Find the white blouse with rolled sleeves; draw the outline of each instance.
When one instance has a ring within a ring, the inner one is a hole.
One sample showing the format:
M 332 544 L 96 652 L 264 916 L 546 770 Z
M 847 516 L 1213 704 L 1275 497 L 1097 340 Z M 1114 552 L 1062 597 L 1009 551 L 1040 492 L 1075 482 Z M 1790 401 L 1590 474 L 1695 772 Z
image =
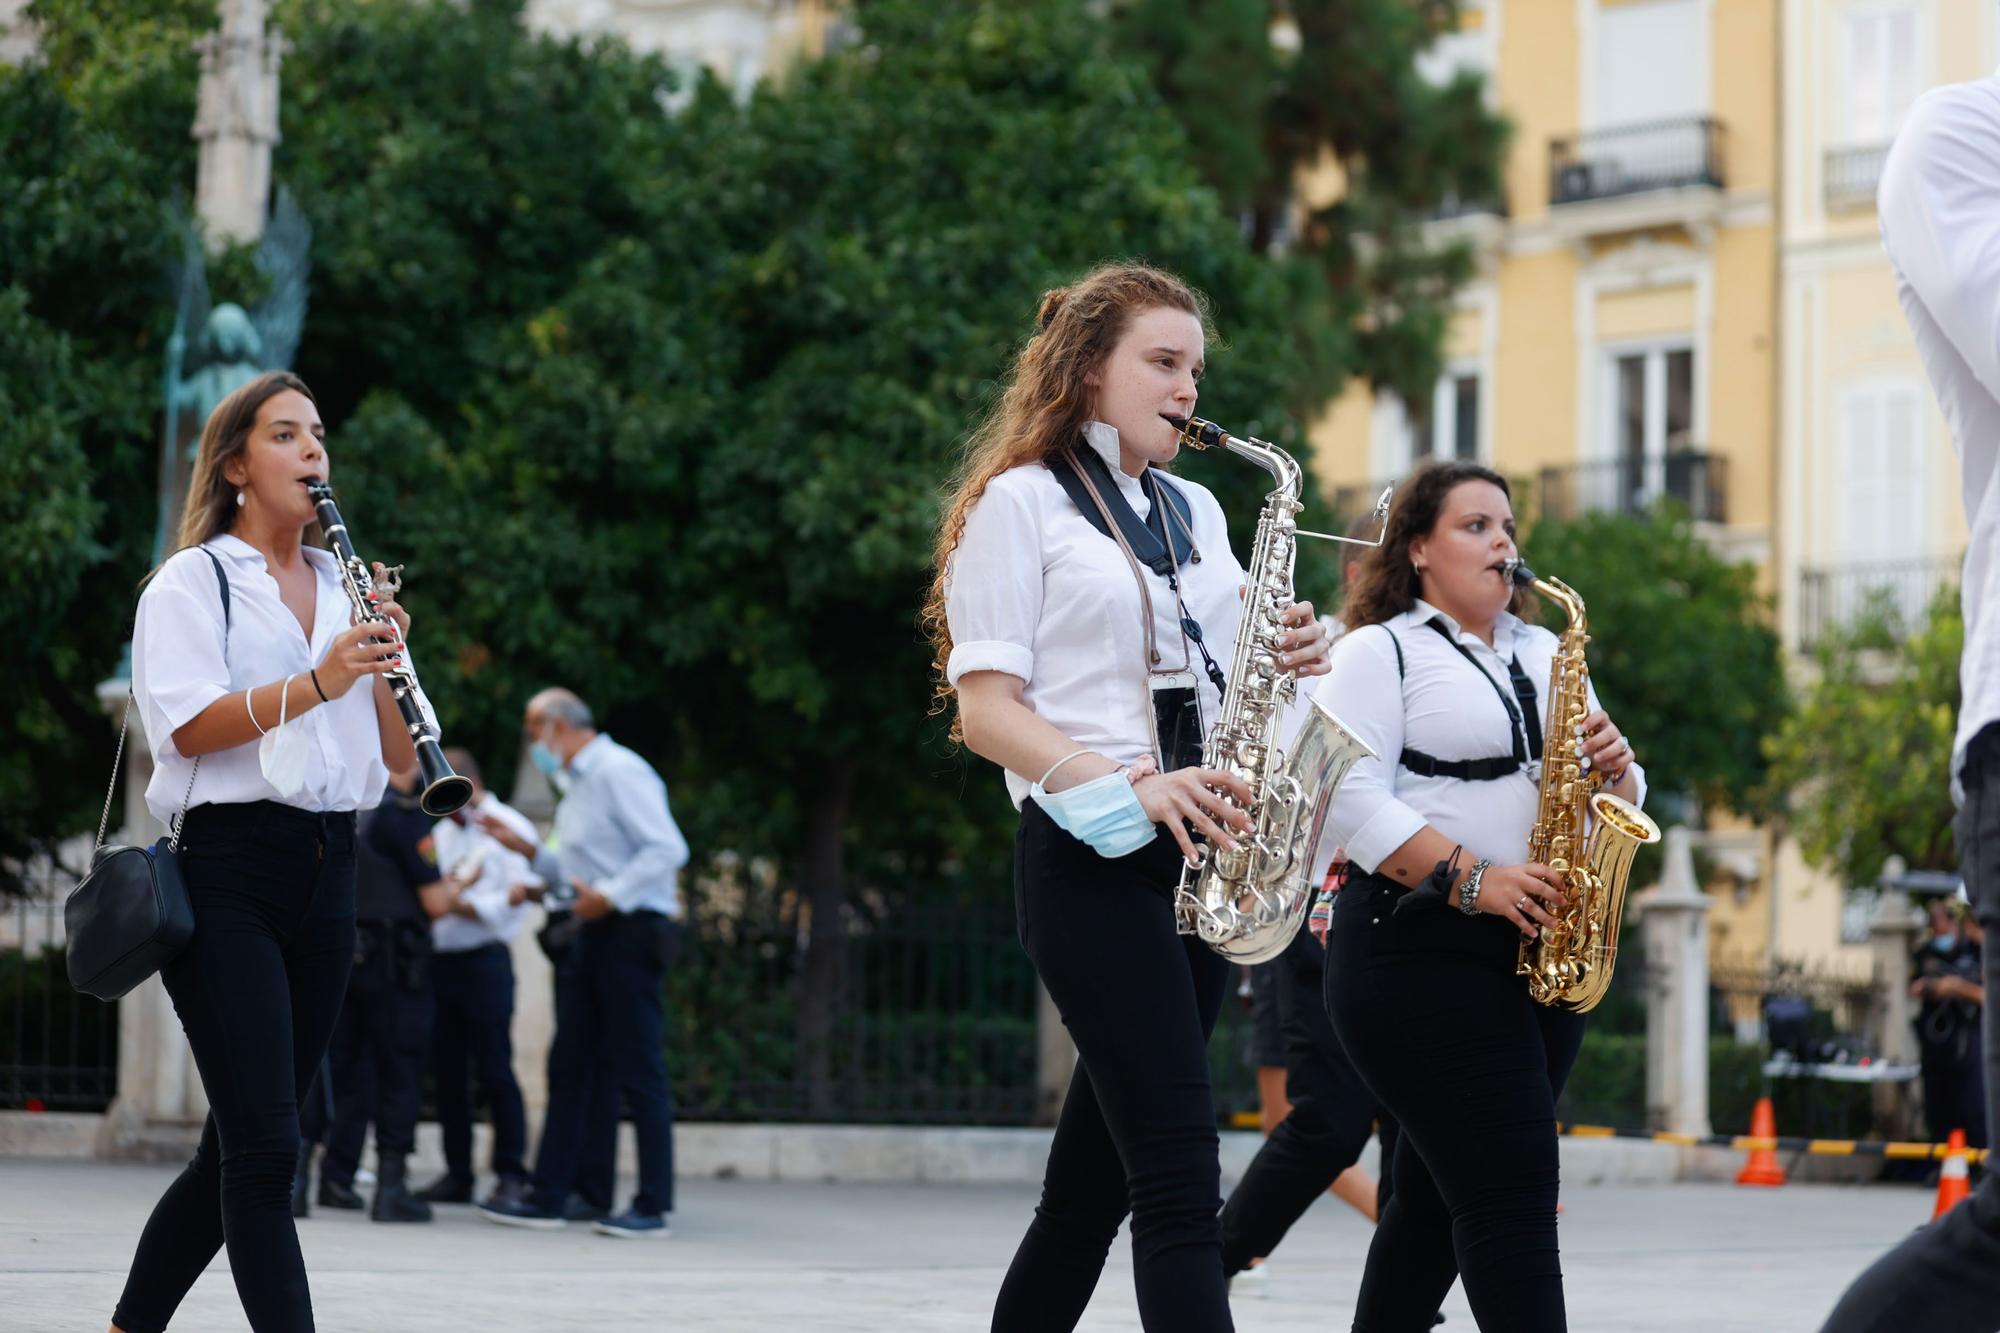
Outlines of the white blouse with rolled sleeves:
M 195 762 L 176 749 L 172 734 L 222 696 L 308 672 L 324 658 L 334 638 L 352 623 L 350 604 L 331 553 L 309 546 L 302 552 L 318 578 L 311 638 L 284 602 L 259 550 L 226 533 L 203 544 L 218 557 L 230 585 L 227 631 L 215 566 L 200 550 L 185 550 L 171 557 L 147 584 L 139 600 L 133 643 L 133 686 L 155 767 L 145 796 L 150 812 L 165 824 L 180 811 Z M 189 806 L 272 800 L 312 811 L 359 810 L 376 806 L 390 778 L 381 750 L 372 675 L 338 698 L 289 716 L 286 726 L 303 728 L 308 745 L 304 787 L 292 797 L 281 796 L 263 777 L 257 740 L 203 756 Z M 257 721 L 275 726 L 275 708 L 267 706 Z M 434 712 L 419 695 L 425 715 L 435 728 Z
M 946 669 L 953 686 L 969 672 L 1000 671 L 1024 680 L 1023 702 L 1059 732 L 1123 765 L 1152 752 L 1150 670 L 1191 669 L 1196 675 L 1203 730 L 1219 716 L 1220 698 L 1203 667 L 1199 652 L 1184 642 L 1175 595 L 1166 578 L 1140 564 L 1150 595 L 1159 662 L 1151 668 L 1146 662 L 1143 607 L 1130 565 L 1116 542 L 1090 525 L 1050 470 L 1038 463 L 1014 468 L 993 478 L 971 510 L 947 573 L 947 618 L 954 645 Z M 1233 655 L 1244 575 L 1229 546 L 1224 515 L 1210 490 L 1178 476 L 1170 480 L 1189 500 L 1193 538 L 1202 561 L 1180 565 L 1179 574 L 1185 605 L 1202 628 L 1208 650 L 1225 673 Z M 1084 442 L 1107 462 L 1125 499 L 1142 519 L 1150 514 L 1151 498 L 1139 481 L 1120 470 L 1117 431 L 1105 423 L 1091 422 L 1084 429 Z M 1026 797 L 1033 778 L 1007 772 L 1008 791 L 1017 809 Z
M 1523 863 L 1539 800 L 1539 786 L 1525 769 L 1500 778 L 1478 781 L 1411 773 L 1397 759 L 1407 747 L 1446 761 L 1487 759 L 1513 753 L 1513 726 L 1495 687 L 1514 697 L 1507 665 L 1514 656 L 1536 689 L 1538 714 L 1546 725 L 1546 697 L 1558 637 L 1503 611 L 1496 623 L 1492 648 L 1463 630 L 1445 613 L 1420 600 L 1385 626 L 1366 626 L 1346 632 L 1333 652 L 1331 672 L 1313 684 L 1337 714 L 1380 758 L 1357 761 L 1333 798 L 1318 855 L 1322 867 L 1335 846 L 1344 846 L 1352 865 L 1370 873 L 1427 824 L 1464 847 L 1469 857 L 1505 866 Z M 1426 624 L 1439 619 L 1476 660 L 1476 667 Z M 1647 790 L 1644 771 L 1634 762 L 1638 804 Z M 1401 646 L 1406 671 L 1400 682 L 1391 631 Z M 1593 686 L 1589 707 L 1599 707 Z

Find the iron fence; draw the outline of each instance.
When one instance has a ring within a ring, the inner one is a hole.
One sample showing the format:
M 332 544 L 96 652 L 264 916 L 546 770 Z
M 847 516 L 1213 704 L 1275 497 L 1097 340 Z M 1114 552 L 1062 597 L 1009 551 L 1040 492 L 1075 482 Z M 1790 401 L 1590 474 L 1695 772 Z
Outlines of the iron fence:
M 1826 151 L 1823 160 L 1823 196 L 1825 206 L 1830 212 L 1872 207 L 1889 148 L 1887 144 L 1866 146 L 1834 148 Z
M 1550 203 L 1558 206 L 1655 190 L 1699 185 L 1721 189 L 1725 184 L 1724 125 L 1711 117 L 1687 117 L 1615 127 L 1552 140 L 1550 150 Z
M 1658 457 L 1594 460 L 1541 469 L 1535 481 L 1536 507 L 1541 516 L 1569 520 L 1585 513 L 1642 513 L 1663 500 L 1681 505 L 1695 520 L 1719 524 L 1727 521 L 1727 458 L 1700 450 L 1677 450 Z
M 115 1096 L 118 1059 L 118 1008 L 74 991 L 67 977 L 62 901 L 74 880 L 46 863 L 25 875 L 26 894 L 0 902 L 0 1110 L 93 1112 L 104 1110 Z
M 1963 557 L 1944 558 L 1932 557 L 1811 567 L 1801 571 L 1799 590 L 1799 652 L 1810 653 L 1830 634 L 1870 616 L 1880 616 L 1893 632 L 1907 631 L 1920 624 L 1939 590 L 1956 581 Z

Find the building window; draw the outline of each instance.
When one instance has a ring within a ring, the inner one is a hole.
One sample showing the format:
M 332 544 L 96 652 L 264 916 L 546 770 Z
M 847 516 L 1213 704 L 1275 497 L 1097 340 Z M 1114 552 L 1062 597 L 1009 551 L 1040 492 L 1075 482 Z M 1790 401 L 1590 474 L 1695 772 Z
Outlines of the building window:
M 1919 556 L 1927 552 L 1930 534 L 1926 518 L 1924 479 L 1927 456 L 1920 394 L 1914 386 L 1900 383 L 1862 387 L 1847 391 L 1840 403 L 1841 550 L 1845 559 L 1856 563 L 1897 561 Z
M 1707 114 L 1707 80 L 1696 75 L 1708 66 L 1700 0 L 1636 0 L 1632 3 L 1600 6 L 1594 16 L 1596 29 L 1593 103 L 1594 127 L 1599 129 L 1643 124 Z
M 1876 7 L 1849 13 L 1845 22 L 1847 74 L 1841 94 L 1846 116 L 1844 133 L 1847 144 L 1857 146 L 1885 145 L 1891 141 L 1918 92 L 1916 45 L 1917 16 L 1914 7 L 1903 5 L 1888 8 Z
M 1613 350 L 1607 357 L 1607 418 L 1601 462 L 1580 479 L 1588 493 L 1577 497 L 1585 508 L 1638 513 L 1662 496 L 1672 496 L 1700 512 L 1706 512 L 1705 478 L 1694 475 L 1701 470 L 1694 460 L 1694 351 L 1685 341 Z
M 1481 457 L 1480 440 L 1481 377 L 1476 369 L 1456 369 L 1438 380 L 1426 411 L 1414 416 L 1401 410 L 1404 447 L 1402 451 L 1409 467 L 1428 459 L 1477 461 Z

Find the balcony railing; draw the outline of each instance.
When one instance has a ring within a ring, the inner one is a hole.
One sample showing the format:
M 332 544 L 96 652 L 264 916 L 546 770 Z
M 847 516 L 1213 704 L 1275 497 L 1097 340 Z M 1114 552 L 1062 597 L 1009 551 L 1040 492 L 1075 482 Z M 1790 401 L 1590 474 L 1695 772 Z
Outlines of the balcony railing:
M 1658 190 L 1691 186 L 1724 187 L 1724 125 L 1712 117 L 1690 117 L 1597 130 L 1551 141 L 1550 204 L 1563 205 Z
M 1596 460 L 1540 470 L 1536 483 L 1537 509 L 1543 518 L 1572 519 L 1586 513 L 1642 513 L 1664 499 L 1680 504 L 1698 521 L 1722 524 L 1727 521 L 1727 458 L 1702 451 L 1676 451 L 1657 458 Z
M 1823 195 L 1826 210 L 1840 211 L 1872 207 L 1883 167 L 1889 150 L 1889 144 L 1830 149 L 1824 154 Z
M 1918 626 L 1939 590 L 1957 579 L 1962 563 L 1962 557 L 1925 557 L 1912 559 L 1809 567 L 1800 572 L 1798 620 L 1799 652 L 1811 653 L 1830 632 L 1850 627 L 1865 614 L 1884 614 L 1891 618 L 1893 628 L 1908 630 Z

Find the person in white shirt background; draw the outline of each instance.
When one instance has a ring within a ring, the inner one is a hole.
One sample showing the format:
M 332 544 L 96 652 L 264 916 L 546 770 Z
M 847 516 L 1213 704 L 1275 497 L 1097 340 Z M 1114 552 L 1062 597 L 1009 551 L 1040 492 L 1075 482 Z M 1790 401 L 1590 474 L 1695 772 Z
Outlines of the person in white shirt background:
M 293 374 L 271 371 L 223 399 L 204 425 L 180 528 L 181 547 L 152 575 L 140 598 L 133 644 L 133 686 L 155 763 L 146 803 L 162 822 L 181 820 L 180 860 L 196 923 L 193 937 L 160 974 L 187 1035 L 211 1108 L 194 1158 L 162 1196 L 144 1230 L 112 1322 L 113 1333 L 158 1333 L 226 1240 L 230 1271 L 250 1325 L 262 1333 L 294 1333 L 314 1327 L 310 1293 L 291 1209 L 292 1180 L 299 1146 L 299 1103 L 328 1045 L 355 952 L 355 814 L 377 802 L 393 770 L 415 768 L 414 747 L 382 676 L 400 662 L 410 617 L 393 601 L 379 605 L 396 630 L 388 640 L 380 623 L 356 626 L 333 556 L 306 541 L 319 534 L 308 480 L 331 480 L 324 428 L 310 389 Z
M 1000 765 L 1022 820 L 1016 837 L 1016 905 L 1021 940 L 1073 1037 L 1079 1057 L 1054 1135 L 1040 1203 L 998 1295 L 991 1326 L 1002 1333 L 1060 1333 L 1077 1325 L 1121 1220 L 1130 1212 L 1139 1315 L 1147 1331 L 1231 1328 L 1220 1253 L 1218 1136 L 1205 1047 L 1226 987 L 1228 964 L 1199 941 L 1177 935 L 1171 899 L 1194 834 L 1223 844 L 1251 826 L 1239 810 L 1253 795 L 1235 776 L 1198 766 L 1200 734 L 1219 712 L 1219 675 L 1204 658 L 1232 659 L 1243 580 L 1219 505 L 1205 488 L 1161 471 L 1178 453 L 1178 424 L 1194 412 L 1208 334 L 1202 300 L 1175 276 L 1139 265 L 1107 265 L 1044 297 L 1035 334 L 1020 351 L 998 405 L 975 433 L 944 507 L 924 621 L 937 647 L 940 704 L 957 703 L 957 730 L 971 751 Z M 1284 612 L 1283 665 L 1309 675 L 1324 671 L 1326 633 L 1305 603 Z M 1182 627 L 1184 616 L 1200 626 L 1200 643 Z
M 1400 485 L 1381 546 L 1368 552 L 1341 608 L 1346 626 L 1325 682 L 1342 719 L 1379 757 L 1360 759 L 1332 800 L 1327 834 L 1348 852 L 1351 874 L 1334 898 L 1325 965 L 1325 1003 L 1343 1051 L 1400 1128 L 1391 1194 L 1372 1239 L 1352 1327 L 1359 1333 L 1428 1329 L 1453 1281 L 1461 1276 L 1478 1326 L 1487 1333 L 1563 1333 L 1566 1317 L 1556 1230 L 1558 1162 L 1555 1103 L 1581 1043 L 1583 1016 L 1535 1003 L 1515 969 L 1520 940 L 1535 937 L 1565 900 L 1562 877 L 1525 856 L 1538 804 L 1546 697 L 1557 638 L 1521 617 L 1529 598 L 1509 582 L 1503 566 L 1517 554 L 1507 482 L 1478 464 L 1427 462 Z M 1639 803 L 1645 784 L 1630 745 L 1596 702 L 1594 687 L 1579 744 L 1581 757 L 1615 795 Z
M 471 1203 L 475 1192 L 470 1085 L 474 1078 L 490 1109 L 493 1131 L 490 1166 L 497 1182 L 489 1200 L 525 1199 L 528 1188 L 525 1111 L 521 1091 L 513 1072 L 510 1027 L 514 1009 L 515 979 L 509 947 L 529 912 L 517 890 L 541 882 L 524 856 L 498 842 L 482 825 L 485 818 L 505 823 L 525 840 L 537 837 L 533 823 L 486 788 L 479 764 L 470 752 L 453 746 L 444 753 L 453 770 L 473 783 L 472 801 L 435 825 L 434 844 L 450 898 L 443 914 L 433 921 L 431 977 L 436 1006 L 432 1038 L 435 1099 L 446 1164 L 445 1173 L 418 1193 L 428 1203 Z
M 1987 79 L 1933 90 L 1915 103 L 1885 161 L 1877 209 L 1902 304 L 1958 453 L 1970 534 L 1961 587 L 1965 639 L 1960 672 L 1961 702 L 1951 766 L 1953 791 L 1962 797 L 1955 828 L 1962 871 L 1977 921 L 1990 933 L 2000 922 L 2000 487 L 1994 484 L 2000 457 L 2000 72 Z M 1827 1333 L 1920 1329 L 1927 1333 L 1991 1333 L 2000 1327 L 2000 1174 L 1989 1168 L 1974 1195 L 1876 1261 L 1844 1294 L 1824 1326 Z M 1982 1025 L 1990 1142 L 2000 1142 L 1993 1091 L 2000 1088 L 2000 1022 Z M 2000 997 L 2000 949 L 1988 949 L 1982 959 L 1987 1012 Z

